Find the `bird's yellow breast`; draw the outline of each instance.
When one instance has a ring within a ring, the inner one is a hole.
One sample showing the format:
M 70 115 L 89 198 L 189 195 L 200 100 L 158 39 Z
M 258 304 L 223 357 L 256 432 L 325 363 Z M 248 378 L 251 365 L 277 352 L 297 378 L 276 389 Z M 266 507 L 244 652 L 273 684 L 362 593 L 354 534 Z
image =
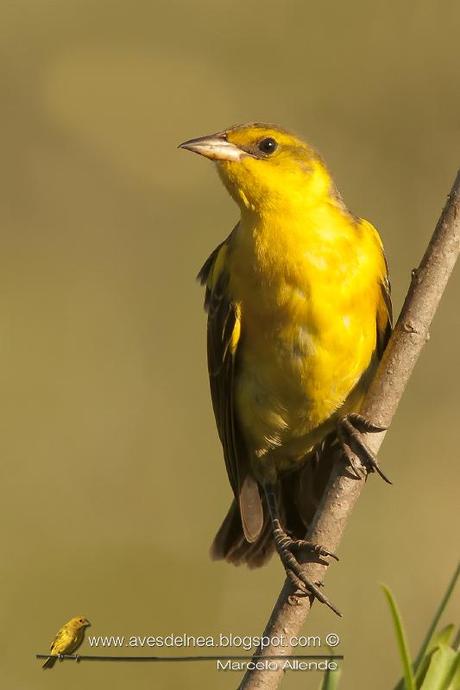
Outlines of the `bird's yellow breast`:
M 380 241 L 374 228 L 364 221 L 358 221 L 334 204 L 323 204 L 296 210 L 295 214 L 244 214 L 234 239 L 229 257 L 230 289 L 233 298 L 240 306 L 242 335 L 236 384 L 236 408 L 241 425 L 256 455 L 261 457 L 281 446 L 284 454 L 303 455 L 316 441 L 315 432 L 341 408 L 370 364 L 376 347 L 376 314 L 380 293 L 379 282 L 385 271 Z

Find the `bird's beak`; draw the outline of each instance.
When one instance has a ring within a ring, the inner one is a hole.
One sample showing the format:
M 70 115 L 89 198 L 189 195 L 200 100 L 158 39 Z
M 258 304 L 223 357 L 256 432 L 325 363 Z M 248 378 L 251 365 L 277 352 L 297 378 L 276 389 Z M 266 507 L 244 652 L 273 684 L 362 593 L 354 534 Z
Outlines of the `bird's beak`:
M 180 143 L 179 148 L 186 149 L 204 156 L 212 160 L 221 161 L 238 161 L 244 156 L 248 154 L 227 140 L 224 134 L 215 134 L 190 140 Z
M 91 625 L 90 621 L 86 620 L 86 624 L 85 622 L 84 627 L 91 627 Z

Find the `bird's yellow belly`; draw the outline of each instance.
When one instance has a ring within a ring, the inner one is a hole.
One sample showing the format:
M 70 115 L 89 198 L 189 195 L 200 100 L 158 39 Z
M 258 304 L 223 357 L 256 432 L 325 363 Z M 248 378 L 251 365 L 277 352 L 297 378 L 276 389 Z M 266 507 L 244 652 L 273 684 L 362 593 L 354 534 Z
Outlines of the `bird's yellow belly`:
M 271 301 L 267 301 L 268 290 L 262 288 L 259 297 L 253 293 L 250 300 L 241 303 L 245 336 L 241 349 L 236 386 L 236 409 L 245 438 L 255 456 L 263 461 L 272 455 L 288 464 L 303 456 L 328 433 L 334 423 L 337 412 L 356 408 L 360 400 L 360 378 L 369 367 L 376 343 L 375 309 L 361 301 L 374 298 L 373 291 L 365 298 L 361 292 L 357 301 L 348 289 L 342 293 L 339 287 L 325 283 L 316 289 L 314 285 L 306 291 L 294 286 L 284 285 Z

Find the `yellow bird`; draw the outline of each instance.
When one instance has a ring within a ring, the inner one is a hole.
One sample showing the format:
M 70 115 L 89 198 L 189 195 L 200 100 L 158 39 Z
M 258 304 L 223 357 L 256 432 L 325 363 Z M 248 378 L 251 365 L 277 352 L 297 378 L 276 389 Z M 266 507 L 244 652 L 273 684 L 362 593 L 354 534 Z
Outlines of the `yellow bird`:
M 353 215 L 346 207 L 322 159 L 312 147 L 293 134 L 275 125 L 254 123 L 235 126 L 223 132 L 183 142 L 180 146 L 214 160 L 224 185 L 240 208 L 241 216 L 233 231 L 211 254 L 198 275 L 206 289 L 205 305 L 208 312 L 208 364 L 213 407 L 234 500 L 212 546 L 211 555 L 238 564 L 263 565 L 275 547 L 295 588 L 311 594 L 334 608 L 314 583 L 307 579 L 295 554 L 304 547 L 323 557 L 334 555 L 303 538 L 331 469 L 318 450 L 327 438 L 338 437 L 352 466 L 355 452 L 369 469 L 381 473 L 360 432 L 381 430 L 359 415 L 360 405 L 391 331 L 391 300 L 387 266 L 380 238 L 372 224 Z
M 68 621 L 58 632 L 50 648 L 51 654 L 56 656 L 50 656 L 45 662 L 42 667 L 43 669 L 52 668 L 57 660 L 58 656 L 62 655 L 73 654 L 83 641 L 85 629 L 92 624 L 84 617 L 78 616 Z

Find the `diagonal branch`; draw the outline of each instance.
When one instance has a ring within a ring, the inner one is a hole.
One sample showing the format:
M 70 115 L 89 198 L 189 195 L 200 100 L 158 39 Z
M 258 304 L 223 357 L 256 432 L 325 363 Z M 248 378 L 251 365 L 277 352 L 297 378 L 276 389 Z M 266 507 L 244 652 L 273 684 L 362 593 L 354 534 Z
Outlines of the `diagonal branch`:
M 367 418 L 384 427 L 389 427 L 422 348 L 429 336 L 429 328 L 460 251 L 460 175 L 459 171 L 428 247 L 418 269 L 414 270 L 411 284 L 402 310 L 375 377 L 368 392 L 361 411 Z M 332 552 L 336 550 L 354 506 L 365 484 L 365 479 L 358 479 L 350 475 L 341 459 L 337 459 L 329 483 L 308 533 L 308 539 L 323 546 Z M 310 597 L 300 598 L 298 605 L 289 604 L 289 597 L 292 593 L 292 585 L 286 581 L 276 603 L 263 635 L 267 638 L 287 641 L 283 646 L 269 644 L 255 653 L 259 660 L 274 655 L 290 655 L 289 639 L 298 634 L 310 610 L 312 602 Z M 240 686 L 240 690 L 275 690 L 284 676 L 280 663 L 276 671 L 264 668 L 265 664 L 259 664 L 260 668 L 248 671 L 245 675 Z M 305 567 L 306 574 L 313 581 L 323 581 L 327 566 L 316 563 L 308 563 Z M 377 454 L 384 437 L 383 433 L 367 435 L 366 444 Z

